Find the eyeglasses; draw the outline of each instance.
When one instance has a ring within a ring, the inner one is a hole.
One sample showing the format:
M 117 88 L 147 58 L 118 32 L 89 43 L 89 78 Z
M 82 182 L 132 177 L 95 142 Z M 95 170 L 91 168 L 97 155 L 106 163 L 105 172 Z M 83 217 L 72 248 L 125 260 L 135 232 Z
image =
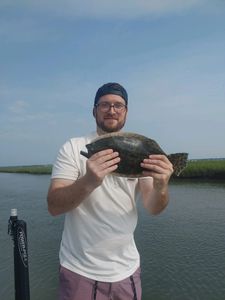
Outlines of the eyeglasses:
M 101 112 L 108 112 L 111 108 L 112 107 L 113 107 L 115 112 L 120 113 L 124 112 L 127 107 L 127 106 L 119 102 L 112 103 L 106 102 L 99 102 L 101 103 L 97 103 L 95 106 L 99 108 Z

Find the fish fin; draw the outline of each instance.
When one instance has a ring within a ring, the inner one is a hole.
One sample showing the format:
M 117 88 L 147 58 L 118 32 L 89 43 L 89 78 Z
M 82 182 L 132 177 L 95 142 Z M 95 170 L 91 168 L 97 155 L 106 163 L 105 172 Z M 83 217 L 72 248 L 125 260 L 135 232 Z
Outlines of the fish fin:
M 182 171 L 184 170 L 187 165 L 188 153 L 175 153 L 167 156 L 170 161 L 173 165 L 174 173 L 176 176 L 179 176 Z
M 80 153 L 82 155 L 87 158 L 89 158 L 90 157 L 88 153 L 89 152 L 85 152 L 81 150 Z

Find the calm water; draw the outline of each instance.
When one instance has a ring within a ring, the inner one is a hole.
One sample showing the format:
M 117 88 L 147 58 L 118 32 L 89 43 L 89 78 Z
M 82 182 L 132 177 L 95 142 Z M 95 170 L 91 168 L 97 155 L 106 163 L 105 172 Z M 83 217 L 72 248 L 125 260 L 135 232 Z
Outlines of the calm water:
M 136 232 L 136 240 L 142 259 L 142 274 L 143 300 L 153 299 L 158 300 L 225 300 L 225 183 L 186 183 L 170 184 L 170 203 L 166 210 L 159 216 L 149 216 L 139 205 L 139 222 Z M 46 206 L 46 196 L 50 178 L 46 176 L 41 176 L 10 174 L 0 174 L 0 198 L 1 202 L 0 219 L 0 299 L 9 300 L 14 300 L 13 257 L 12 239 L 7 235 L 7 224 L 11 208 L 17 208 L 20 218 L 26 220 L 28 227 L 29 260 L 30 274 L 31 300 L 55 300 L 56 296 L 58 272 L 58 252 L 63 223 L 63 217 L 52 217 L 48 214 Z

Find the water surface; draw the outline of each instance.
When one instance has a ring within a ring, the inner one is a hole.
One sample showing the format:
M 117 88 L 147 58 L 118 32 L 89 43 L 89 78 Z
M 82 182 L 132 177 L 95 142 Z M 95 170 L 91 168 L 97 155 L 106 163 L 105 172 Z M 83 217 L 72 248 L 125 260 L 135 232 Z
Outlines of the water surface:
M 141 255 L 143 296 L 143 300 L 151 299 L 158 300 L 225 300 L 225 295 L 225 183 L 200 183 L 182 182 L 170 184 L 170 203 L 164 212 L 157 216 L 149 216 L 139 204 L 139 220 L 135 235 L 138 248 Z M 26 220 L 28 228 L 29 264 L 30 272 L 31 300 L 55 300 L 57 291 L 58 269 L 58 253 L 63 224 L 63 217 L 52 217 L 47 213 L 46 198 L 50 177 L 46 175 L 0 174 L 0 197 L 1 201 L 0 222 L 0 299 L 14 300 L 13 250 L 11 238 L 7 234 L 7 224 L 11 208 L 17 208 L 20 218 Z

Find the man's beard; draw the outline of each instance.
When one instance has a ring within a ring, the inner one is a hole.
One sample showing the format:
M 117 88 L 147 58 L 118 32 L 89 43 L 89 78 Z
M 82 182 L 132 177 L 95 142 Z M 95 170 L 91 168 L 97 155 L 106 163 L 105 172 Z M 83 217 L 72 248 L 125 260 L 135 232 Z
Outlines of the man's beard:
M 103 131 L 107 133 L 110 133 L 119 131 L 124 127 L 126 119 L 125 119 L 121 122 L 118 123 L 117 126 L 109 126 L 105 125 L 104 121 L 102 121 L 100 122 L 97 117 L 96 119 L 96 123 L 99 128 Z

